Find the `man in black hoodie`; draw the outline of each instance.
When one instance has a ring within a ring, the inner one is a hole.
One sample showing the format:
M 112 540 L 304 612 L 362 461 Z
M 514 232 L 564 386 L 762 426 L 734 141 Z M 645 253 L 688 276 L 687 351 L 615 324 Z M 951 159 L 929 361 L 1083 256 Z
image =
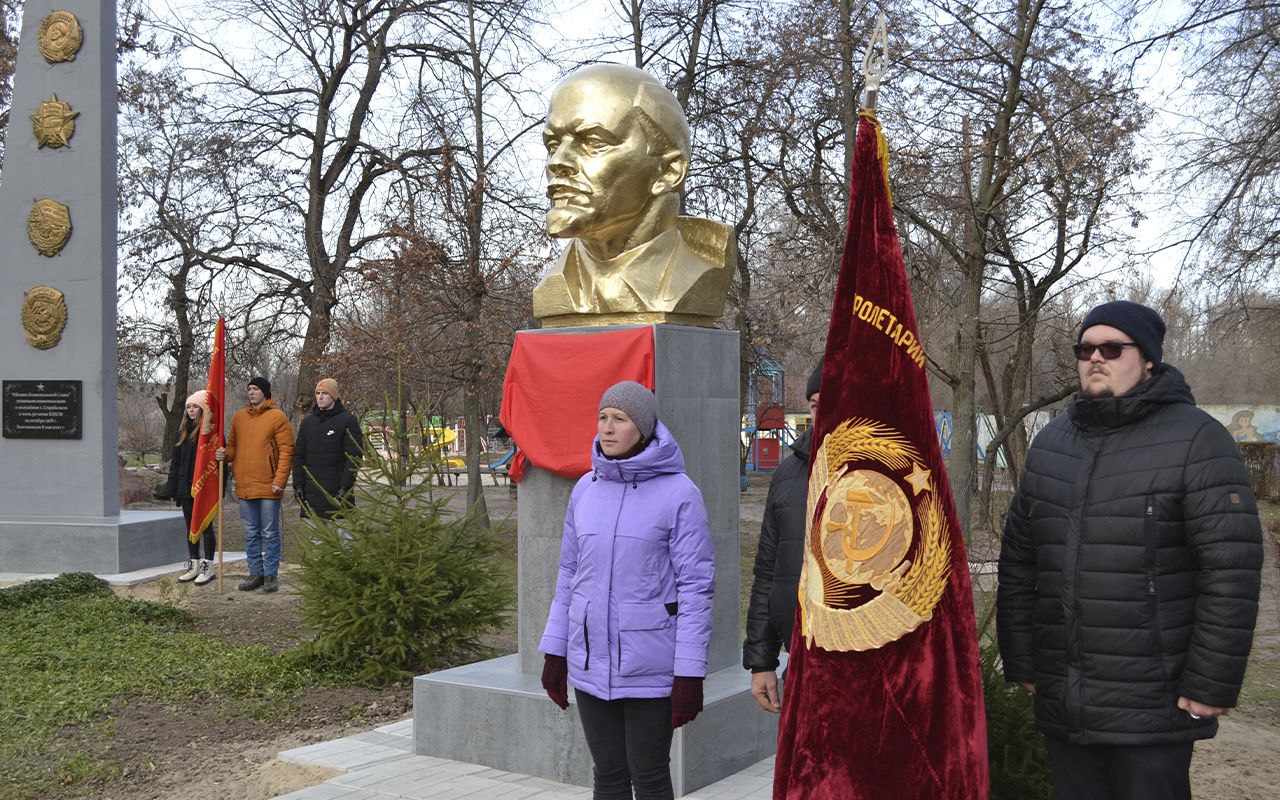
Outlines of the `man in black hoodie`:
M 1219 717 L 1236 704 L 1256 621 L 1262 554 L 1260 525 L 1249 476 L 1229 433 L 1197 407 L 1180 372 L 1161 360 L 1165 326 L 1155 310 L 1121 300 L 1096 307 L 1085 317 L 1075 349 L 1081 387 L 1067 413 L 1056 418 L 1035 438 L 1005 524 L 999 567 L 997 623 L 1005 677 L 1034 695 L 1037 726 L 1045 733 L 1058 800 L 1121 798 L 1190 799 L 1189 769 L 1194 741 L 1215 736 Z
M 336 379 L 326 378 L 318 381 L 315 390 L 316 403 L 311 412 L 300 424 L 293 455 L 293 484 L 304 518 L 308 506 L 320 517 L 328 519 L 343 505 L 354 504 L 354 489 L 358 466 L 363 450 L 363 436 L 355 416 L 343 408 Z
M 769 487 L 754 568 L 754 578 L 749 603 L 745 641 L 743 645 L 743 666 L 752 672 L 752 694 L 763 709 L 775 714 L 781 710 L 777 672 L 780 648 L 790 646 L 803 554 L 810 448 L 812 432 L 810 427 L 791 445 L 792 453 L 775 472 Z M 811 414 L 815 415 L 819 398 L 822 367 L 820 363 L 810 375 L 806 389 L 806 397 Z

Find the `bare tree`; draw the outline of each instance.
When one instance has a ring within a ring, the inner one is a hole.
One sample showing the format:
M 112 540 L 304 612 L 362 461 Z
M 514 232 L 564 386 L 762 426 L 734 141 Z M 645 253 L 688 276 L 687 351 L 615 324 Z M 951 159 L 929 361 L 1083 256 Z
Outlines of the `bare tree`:
M 120 254 L 122 323 L 131 329 L 133 347 L 146 343 L 169 371 L 170 381 L 155 398 L 165 418 L 164 441 L 174 440 L 193 381 L 203 386 L 197 367 L 207 363 L 208 338 L 220 313 L 251 316 L 250 310 L 266 299 L 226 255 L 245 249 L 260 249 L 251 236 L 261 231 L 246 223 L 255 208 L 274 206 L 278 175 L 253 159 L 254 149 L 207 116 L 203 98 L 173 63 L 160 70 L 149 64 L 126 67 L 120 79 L 121 108 L 118 168 L 121 199 Z
M 1187 5 L 1184 16 L 1169 25 L 1166 14 L 1156 14 L 1155 31 L 1121 49 L 1138 60 L 1162 56 L 1171 46 L 1181 49 L 1183 62 L 1183 96 L 1195 104 L 1195 111 L 1175 137 L 1169 176 L 1175 197 L 1206 197 L 1205 204 L 1182 203 L 1174 220 L 1198 262 L 1205 287 L 1212 291 L 1229 290 L 1238 300 L 1274 285 L 1280 268 L 1280 5 L 1272 0 L 1201 0 Z M 1133 4 L 1137 12 L 1163 10 L 1160 5 L 1139 0 Z
M 1129 179 L 1140 162 L 1134 155 L 1133 134 L 1146 120 L 1123 72 L 1100 65 L 1100 39 L 1065 10 L 1038 0 L 1013 0 L 954 10 L 938 4 L 941 21 L 932 24 L 921 46 L 908 56 L 914 74 L 905 83 L 915 100 L 904 98 L 909 136 L 896 142 L 905 178 L 895 184 L 895 208 L 907 219 L 906 238 L 916 243 L 923 239 L 945 256 L 942 266 L 955 273 L 954 342 L 947 357 L 931 351 L 930 364 L 952 389 L 955 424 L 950 472 L 959 518 L 969 526 L 975 467 L 977 402 L 982 374 L 1002 435 L 991 452 L 1012 435 L 1021 441 L 1022 417 L 1065 396 L 1064 386 L 1052 381 L 1030 394 L 1041 312 L 1075 269 L 1122 239 L 1116 223 L 1131 219 Z M 1006 297 L 1013 316 L 1006 324 L 984 327 L 984 306 Z M 1005 349 L 1003 366 L 993 363 L 992 354 Z M 985 502 L 977 524 L 987 524 L 989 510 Z M 991 487 L 990 479 L 980 488 L 986 501 Z
M 278 292 L 299 304 L 305 330 L 298 367 L 302 385 L 313 383 L 319 361 L 329 343 L 343 278 L 386 237 L 384 225 L 370 225 L 372 210 L 384 204 L 391 181 L 426 167 L 445 150 L 404 125 L 405 118 L 387 110 L 412 92 L 413 71 L 426 59 L 457 58 L 462 52 L 439 45 L 437 24 L 465 19 L 464 4 L 447 0 L 402 0 L 374 3 L 351 0 L 317 4 L 300 0 L 240 0 L 218 7 L 206 30 L 189 23 L 176 31 L 212 64 L 204 81 L 213 116 L 223 127 L 259 147 L 256 157 L 279 170 L 278 203 L 257 209 L 251 224 L 270 230 L 278 244 L 270 249 L 200 254 L 209 261 L 251 270 Z M 226 30 L 244 27 L 254 30 L 252 54 L 223 47 Z

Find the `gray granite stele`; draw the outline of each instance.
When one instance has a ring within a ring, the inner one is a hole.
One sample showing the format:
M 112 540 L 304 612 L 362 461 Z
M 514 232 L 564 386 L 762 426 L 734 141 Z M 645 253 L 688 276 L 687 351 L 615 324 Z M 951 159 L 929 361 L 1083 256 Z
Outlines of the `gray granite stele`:
M 82 437 L 64 440 L 0 438 L 0 573 L 85 571 L 114 573 L 186 559 L 182 514 L 176 511 L 120 512 L 117 457 L 116 354 L 116 6 L 114 0 L 30 0 L 24 4 L 0 194 L 0 249 L 5 255 L 0 284 L 0 379 L 12 381 L 81 381 Z M 26 342 L 21 314 L 25 292 L 44 284 L 63 292 L 68 314 L 61 341 L 50 349 L 37 349 Z M 36 198 L 50 198 L 70 208 L 72 231 L 66 246 L 52 258 L 38 253 L 27 237 L 27 219 Z M 47 64 L 38 49 L 38 33 L 45 16 L 55 9 L 74 12 L 83 31 L 82 46 L 72 61 Z M 69 147 L 38 147 L 28 117 L 54 95 L 78 113 Z
M 693 722 L 676 731 L 672 746 L 672 775 L 677 794 L 690 792 L 744 769 L 774 753 L 778 718 L 760 710 L 750 695 L 750 675 L 741 668 L 739 508 L 739 340 L 737 332 L 661 324 L 652 326 L 655 339 L 655 380 L 660 416 L 681 445 L 688 474 L 702 492 L 711 527 L 716 564 L 715 600 L 703 713 Z M 544 656 L 537 650 L 554 589 L 567 500 L 575 481 L 532 467 L 518 488 L 518 654 L 416 677 L 413 688 L 415 752 L 483 765 L 584 786 L 591 784 L 591 761 L 573 703 L 565 713 L 548 700 L 539 683 Z M 626 327 L 611 326 L 602 328 L 540 330 L 536 335 L 572 335 Z

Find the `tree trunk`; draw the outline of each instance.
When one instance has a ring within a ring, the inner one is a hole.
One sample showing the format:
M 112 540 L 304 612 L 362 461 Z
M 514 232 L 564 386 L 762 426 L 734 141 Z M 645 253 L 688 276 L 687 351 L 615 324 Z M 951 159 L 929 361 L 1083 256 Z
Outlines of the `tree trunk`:
M 469 511 L 477 516 L 486 528 L 490 524 L 483 490 L 480 466 L 481 440 L 484 424 L 481 414 L 479 395 L 483 361 L 483 329 L 480 322 L 486 290 L 481 260 L 483 255 L 485 184 L 487 173 L 484 121 L 484 69 L 482 64 L 473 4 L 468 0 L 469 43 L 473 88 L 472 109 L 473 143 L 476 155 L 476 175 L 466 200 L 466 223 L 468 238 L 468 277 L 463 314 L 466 333 L 465 378 L 463 389 L 463 409 L 466 438 L 467 502 Z
M 960 313 L 961 319 L 957 339 L 957 355 L 954 373 L 956 384 L 952 387 L 955 411 L 952 456 L 948 470 L 958 519 L 965 533 L 966 542 L 970 540 L 971 521 L 970 517 L 976 457 L 976 400 L 975 396 L 979 315 L 981 304 L 982 276 L 983 264 L 980 252 L 966 267 L 966 276 Z
M 185 290 L 191 265 L 184 261 L 183 266 L 170 279 L 172 290 L 169 305 L 173 312 L 178 332 L 178 346 L 176 350 L 172 400 L 166 405 L 164 395 L 156 398 L 165 416 L 165 428 L 160 450 L 162 463 L 168 460 L 185 412 L 185 400 L 189 393 L 191 363 L 194 351 L 194 336 L 190 316 L 190 300 Z
M 309 411 L 312 404 L 312 390 L 319 378 L 319 362 L 327 348 L 331 337 L 332 327 L 333 293 L 329 291 L 321 291 L 318 285 L 311 295 L 308 322 L 298 364 L 297 395 L 294 399 L 294 405 L 297 413 L 304 415 Z M 271 380 L 276 376 L 268 376 Z
M 860 101 L 854 96 L 854 48 L 852 23 L 853 15 L 853 0 L 839 0 L 839 31 L 841 116 L 844 138 L 844 192 L 848 192 L 850 188 Z
M 634 58 L 634 64 L 637 69 L 643 69 L 644 65 L 643 52 L 643 33 L 641 13 L 642 9 L 642 0 L 630 0 L 629 14 L 632 31 L 632 42 Z

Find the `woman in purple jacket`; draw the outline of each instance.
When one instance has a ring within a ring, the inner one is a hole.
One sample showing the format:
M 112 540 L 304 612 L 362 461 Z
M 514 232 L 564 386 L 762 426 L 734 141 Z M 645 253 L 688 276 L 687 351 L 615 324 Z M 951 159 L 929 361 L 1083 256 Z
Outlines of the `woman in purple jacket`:
M 546 655 L 542 683 L 553 702 L 568 709 L 567 681 L 574 686 L 576 702 L 594 764 L 594 800 L 631 800 L 633 786 L 637 800 L 667 800 L 674 795 L 669 773 L 669 752 L 673 729 L 693 720 L 702 709 L 702 688 L 711 628 L 714 564 L 707 514 L 699 490 L 685 473 L 683 456 L 673 436 L 657 418 L 657 402 L 651 391 L 631 380 L 608 388 L 600 402 L 592 471 L 579 480 L 571 496 L 566 516 L 556 591 L 539 649 Z

